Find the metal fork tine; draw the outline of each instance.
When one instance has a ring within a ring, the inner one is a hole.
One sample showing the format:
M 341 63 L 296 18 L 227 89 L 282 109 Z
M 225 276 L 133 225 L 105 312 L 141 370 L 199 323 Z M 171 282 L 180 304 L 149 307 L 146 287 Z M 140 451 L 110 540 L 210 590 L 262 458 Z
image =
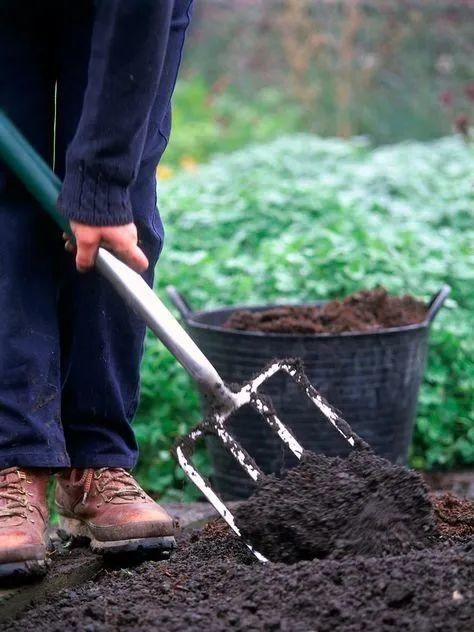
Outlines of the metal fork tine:
M 194 467 L 190 459 L 195 442 L 206 434 L 215 435 L 228 451 L 254 481 L 258 481 L 263 474 L 252 458 L 227 430 L 225 425 L 231 416 L 244 405 L 249 404 L 260 414 L 275 433 L 298 459 L 302 458 L 304 449 L 286 426 L 279 418 L 273 409 L 270 402 L 263 395 L 259 395 L 258 390 L 264 382 L 280 371 L 286 372 L 298 385 L 329 422 L 344 438 L 353 447 L 367 447 L 366 443 L 352 431 L 349 425 L 339 414 L 318 392 L 309 382 L 298 361 L 290 360 L 283 360 L 271 364 L 259 375 L 249 382 L 238 392 L 232 394 L 232 405 L 225 408 L 225 412 L 214 413 L 205 423 L 191 431 L 174 449 L 179 463 L 189 478 L 199 489 L 238 536 L 242 536 L 232 513 L 225 504 L 215 493 L 207 482 Z M 253 548 L 249 543 L 244 543 L 260 561 L 267 561 L 265 557 Z
M 190 479 L 206 497 L 233 531 L 240 537 L 243 537 L 235 522 L 235 519 L 232 513 L 215 493 L 205 480 L 194 467 L 191 462 L 186 456 L 182 446 L 178 445 L 175 450 L 178 461 L 180 465 Z M 253 548 L 251 544 L 245 541 L 247 547 L 259 561 L 264 562 L 269 561 L 263 555 Z
M 265 400 L 260 397 L 255 396 L 252 400 L 252 404 L 263 417 L 271 428 L 288 447 L 293 454 L 299 459 L 301 459 L 303 452 L 303 448 L 286 426 L 278 417 L 269 404 Z
M 257 465 L 252 457 L 248 453 L 232 436 L 224 427 L 223 423 L 218 422 L 214 430 L 221 441 L 236 460 L 254 481 L 256 481 L 264 474 Z
M 225 428 L 222 421 L 215 419 L 213 424 L 212 421 L 207 422 L 205 426 L 195 428 L 188 433 L 177 445 L 176 449 L 181 448 L 182 452 L 187 451 L 192 453 L 194 446 L 198 440 L 203 438 L 207 435 L 217 436 L 229 452 L 247 473 L 252 480 L 257 481 L 263 474 L 263 473 L 249 454 L 232 436 Z
M 354 433 L 349 425 L 329 403 L 321 395 L 309 381 L 297 362 L 280 362 L 281 369 L 291 376 L 303 390 L 307 396 L 317 407 L 331 424 L 353 448 L 356 444 L 360 447 L 368 447 L 368 444 L 361 439 L 358 435 Z

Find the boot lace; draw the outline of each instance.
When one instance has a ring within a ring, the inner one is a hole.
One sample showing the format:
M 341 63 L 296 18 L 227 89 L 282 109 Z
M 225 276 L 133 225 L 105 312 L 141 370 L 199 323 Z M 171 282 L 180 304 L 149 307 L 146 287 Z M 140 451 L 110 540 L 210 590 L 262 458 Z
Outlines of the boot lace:
M 0 472 L 0 519 L 9 518 L 17 516 L 23 519 L 27 519 L 27 515 L 26 511 L 28 507 L 27 494 L 30 494 L 24 488 L 24 483 L 27 479 L 26 473 L 19 469 L 15 468 L 10 468 Z M 7 474 L 17 473 L 17 479 L 12 480 L 8 480 Z M 1 501 L 6 501 L 5 504 Z
M 128 497 L 132 500 L 137 497 L 145 498 L 145 494 L 130 474 L 122 468 L 109 468 L 105 467 L 97 469 L 85 469 L 82 475 L 77 481 L 72 483 L 73 486 L 83 486 L 84 492 L 82 502 L 84 505 L 92 488 L 94 479 L 96 482 L 96 488 L 99 493 L 103 495 L 104 501 L 108 503 L 118 497 Z M 74 478 L 75 471 L 74 469 L 72 478 Z M 102 483 L 97 482 L 102 479 Z

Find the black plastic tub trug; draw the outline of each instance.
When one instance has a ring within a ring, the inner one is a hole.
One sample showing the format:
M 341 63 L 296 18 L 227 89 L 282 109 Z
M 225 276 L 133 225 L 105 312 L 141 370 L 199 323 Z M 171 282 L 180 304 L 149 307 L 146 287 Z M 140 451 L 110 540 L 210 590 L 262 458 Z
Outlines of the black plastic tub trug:
M 363 333 L 317 334 L 278 334 L 224 329 L 223 324 L 234 311 L 263 311 L 275 306 L 238 306 L 206 311 L 193 311 L 174 287 L 167 290 L 184 320 L 189 333 L 228 384 L 246 382 L 275 358 L 301 358 L 310 381 L 332 405 L 338 408 L 357 434 L 370 444 L 377 454 L 397 463 L 406 463 L 413 430 L 419 389 L 424 374 L 429 328 L 451 289 L 444 286 L 430 301 L 425 320 L 421 323 Z M 277 412 L 305 448 L 331 456 L 347 454 L 347 444 L 325 423 L 319 419 L 314 407 L 300 392 L 295 384 L 280 375 L 269 381 L 265 391 L 271 398 Z M 277 472 L 292 464 L 281 443 L 268 429 L 256 413 L 249 409 L 242 412 L 230 426 L 232 433 L 265 472 Z M 252 490 L 252 482 L 217 442 L 209 439 L 208 448 L 213 468 L 212 482 L 217 492 L 226 499 L 247 497 Z

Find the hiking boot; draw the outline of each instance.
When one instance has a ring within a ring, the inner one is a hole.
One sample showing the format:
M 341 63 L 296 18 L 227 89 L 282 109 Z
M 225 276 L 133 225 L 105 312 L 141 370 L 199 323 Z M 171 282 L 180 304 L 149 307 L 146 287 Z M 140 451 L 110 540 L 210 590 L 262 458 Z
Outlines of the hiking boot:
M 7 469 L 0 470 L 0 578 L 14 575 L 21 576 L 43 575 L 47 569 L 47 533 L 48 515 L 46 494 L 49 472 L 46 470 L 12 467 Z
M 89 541 L 93 552 L 109 555 L 138 552 L 147 554 L 156 553 L 166 556 L 176 545 L 174 536 L 175 526 L 171 517 L 145 493 L 131 475 L 125 469 L 104 467 L 97 469 L 77 469 L 67 470 L 57 476 L 56 503 L 60 518 L 59 534 L 62 538 L 85 539 Z

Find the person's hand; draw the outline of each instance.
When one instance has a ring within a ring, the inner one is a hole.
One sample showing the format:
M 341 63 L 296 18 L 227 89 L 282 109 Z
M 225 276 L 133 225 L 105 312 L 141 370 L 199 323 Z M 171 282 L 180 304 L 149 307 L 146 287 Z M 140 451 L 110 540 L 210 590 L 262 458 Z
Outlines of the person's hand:
M 125 263 L 139 273 L 144 272 L 148 267 L 148 259 L 137 244 L 137 230 L 134 223 L 117 226 L 92 226 L 71 221 L 70 225 L 75 238 L 75 243 L 71 243 L 70 236 L 64 233 L 65 247 L 69 252 L 75 252 L 76 267 L 79 272 L 85 272 L 93 267 L 99 246 L 103 246 L 113 252 Z

